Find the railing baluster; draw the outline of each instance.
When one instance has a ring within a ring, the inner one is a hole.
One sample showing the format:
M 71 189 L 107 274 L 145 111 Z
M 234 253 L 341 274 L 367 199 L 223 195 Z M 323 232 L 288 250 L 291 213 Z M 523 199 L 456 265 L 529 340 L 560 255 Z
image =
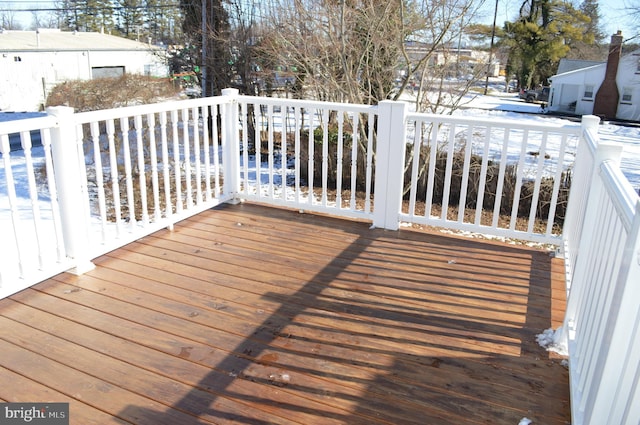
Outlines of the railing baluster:
M 241 120 L 242 142 L 241 146 L 242 156 L 242 167 L 241 171 L 242 175 L 241 184 L 241 194 L 245 195 L 249 195 L 249 159 L 248 124 L 247 116 L 248 114 L 248 104 L 244 102 L 240 104 L 241 110 Z
M 254 113 L 256 113 L 256 124 L 254 130 L 255 159 L 256 167 L 256 195 L 258 198 L 262 198 L 262 129 L 264 125 L 263 109 L 263 105 L 259 103 L 255 103 L 254 108 Z
M 554 177 L 554 182 L 551 202 L 550 203 L 549 212 L 547 218 L 547 223 L 545 235 L 550 237 L 553 233 L 553 229 L 560 192 L 560 188 L 562 179 L 564 162 L 568 136 L 563 133 L 561 140 L 556 167 L 556 171 Z
M 330 110 L 328 109 L 323 109 L 321 117 L 322 117 L 322 135 L 323 133 L 322 142 L 322 187 L 321 204 L 324 208 L 327 206 L 328 174 L 328 160 L 329 130 L 328 125 Z
M 314 167 L 315 159 L 314 161 L 315 153 L 315 126 L 314 128 L 316 109 L 310 109 L 310 124 L 308 136 L 308 173 L 307 177 L 308 195 L 308 204 L 313 206 L 314 194 Z
M 109 150 L 110 168 L 110 172 L 113 197 L 113 204 L 116 226 L 116 237 L 120 237 L 122 234 L 122 225 L 121 204 L 120 195 L 119 178 L 117 154 L 115 142 L 115 125 L 113 120 L 110 119 L 106 121 L 106 126 Z
M 458 209 L 458 217 L 457 219 L 458 223 L 463 223 L 465 215 L 467 194 L 468 188 L 473 141 L 473 132 L 475 128 L 473 124 L 469 124 L 467 132 L 466 141 L 464 152 L 464 157 L 462 181 L 460 192 L 460 197 Z
M 443 183 L 444 188 L 441 209 L 441 219 L 446 221 L 449 208 L 449 201 L 451 185 L 453 161 L 455 153 L 454 149 L 455 147 L 455 137 L 456 127 L 455 123 L 448 126 L 449 136 L 448 134 L 447 151 L 447 156 L 445 168 L 445 175 Z
M 474 223 L 477 227 L 481 225 L 481 219 L 484 206 L 484 194 L 486 185 L 491 138 L 491 133 L 492 127 L 488 125 L 485 130 L 485 133 L 481 169 L 480 174 L 480 178 L 475 209 L 475 218 Z
M 24 277 L 24 268 L 23 251 L 19 236 L 19 224 L 21 223 L 18 208 L 18 204 L 15 183 L 11 161 L 10 147 L 8 135 L 4 134 L 0 134 L 0 151 L 2 155 L 4 163 L 4 170 L 7 186 L 7 190 L 12 226 L 13 241 L 17 258 L 18 272 L 19 277 Z M 0 283 L 4 284 L 4 280 Z
M 171 189 L 171 176 L 170 171 L 171 167 L 168 144 L 168 131 L 167 126 L 168 122 L 167 117 L 167 112 L 164 111 L 159 114 L 161 145 L 161 151 L 163 167 L 163 180 L 165 203 L 165 216 L 169 223 L 172 223 L 171 219 L 173 212 Z M 169 224 L 169 229 L 172 229 L 172 224 Z
M 129 224 L 131 231 L 135 227 L 136 221 L 135 197 L 133 185 L 131 154 L 129 139 L 129 117 L 120 118 L 120 124 L 123 152 L 124 157 L 125 177 L 126 188 L 129 213 Z
M 208 104 L 201 107 L 202 133 L 204 160 L 204 167 L 205 191 L 206 189 L 205 199 L 208 204 L 213 198 L 212 194 L 211 181 L 212 176 L 211 157 L 210 151 L 211 147 L 209 129 L 209 124 L 211 117 Z M 216 169 L 215 163 L 213 167 L 214 173 Z M 219 196 L 218 192 L 216 192 L 215 197 Z
M 430 218 L 433 205 L 433 197 L 437 154 L 438 152 L 438 139 L 441 122 L 433 120 L 430 124 L 429 132 L 427 137 L 429 141 L 428 146 L 428 179 L 425 204 L 425 217 Z
M 141 207 L 141 220 L 144 226 L 148 225 L 149 219 L 147 200 L 147 193 L 146 170 L 143 141 L 142 115 L 134 115 L 134 125 L 136 136 L 137 164 L 138 170 L 139 192 Z
M 338 122 L 336 161 L 336 209 L 342 209 L 342 187 L 343 165 L 344 157 L 343 153 L 344 145 L 343 139 L 344 135 L 344 114 L 338 110 L 337 116 Z M 354 128 L 352 131 L 352 145 L 355 145 L 353 135 L 356 127 L 354 124 Z M 351 209 L 354 210 L 354 206 L 352 202 Z M 352 175 L 352 181 L 353 179 L 353 173 Z
M 371 211 L 371 199 L 372 181 L 373 177 L 372 173 L 373 167 L 373 152 L 374 130 L 374 122 L 375 118 L 373 113 L 368 113 L 368 124 L 366 168 L 366 182 L 365 197 L 364 212 L 368 215 Z M 401 147 L 404 149 L 404 146 Z
M 416 207 L 418 183 L 418 176 L 420 165 L 421 152 L 423 144 L 422 143 L 423 139 L 422 135 L 425 124 L 424 120 L 413 121 L 414 131 L 412 156 L 408 158 L 411 159 L 411 175 L 409 197 L 409 210 L 408 212 L 410 216 L 416 216 Z M 402 149 L 406 149 L 403 145 Z M 403 167 L 406 168 L 407 164 Z M 426 218 L 429 215 L 425 215 Z
M 55 169 L 54 171 L 51 149 L 51 135 L 49 129 L 42 129 L 40 133 L 45 157 L 45 169 L 47 177 L 47 186 L 49 190 L 54 230 L 54 237 L 56 248 L 56 257 L 58 262 L 63 262 L 65 255 L 65 251 L 60 212 L 60 208 L 58 200 L 58 191 L 55 182 Z M 100 175 L 102 175 L 102 169 L 100 169 Z
M 196 205 L 202 205 L 203 200 L 202 193 L 202 182 L 201 159 L 200 155 L 201 153 L 200 143 L 199 122 L 200 119 L 198 109 L 199 108 L 194 106 L 191 110 L 192 121 L 193 141 L 194 144 L 193 149 L 194 153 L 195 173 L 196 197 Z
M 515 185 L 510 222 L 510 230 L 515 230 L 516 226 L 519 206 L 520 200 L 521 188 L 523 180 L 524 166 L 526 154 L 526 149 L 528 141 L 529 135 L 529 131 L 530 130 L 526 129 L 523 134 L 521 144 L 521 148 L 516 174 Z
M 218 119 L 221 113 L 218 109 L 218 105 L 212 105 L 211 119 L 212 123 L 212 131 L 211 133 L 213 154 L 214 174 L 215 197 L 219 197 L 222 191 L 220 179 L 221 175 L 221 168 L 220 151 L 221 147 L 220 142 L 220 137 L 218 123 Z
M 296 204 L 300 204 L 300 171 L 301 161 L 300 157 L 301 143 L 301 134 L 302 128 L 300 123 L 302 116 L 305 113 L 298 106 L 294 107 L 295 130 L 294 141 L 295 145 L 294 152 L 294 160 L 295 186 L 295 200 Z
M 504 184 L 508 158 L 509 140 L 511 129 L 507 127 L 503 131 L 503 143 L 501 156 L 496 191 L 493 212 L 492 223 L 492 227 L 497 228 L 499 227 L 499 222 Z
M 186 107 L 181 110 L 182 124 L 182 142 L 184 154 L 185 193 L 186 197 L 186 209 L 190 209 L 193 205 L 193 189 L 192 185 L 191 154 L 191 139 L 189 133 L 189 111 Z
M 171 116 L 172 142 L 173 166 L 174 172 L 175 198 L 176 196 L 175 207 L 176 214 L 180 214 L 183 209 L 182 180 L 181 170 L 182 166 L 180 148 L 180 143 L 178 127 L 178 111 L 174 109 L 170 111 Z
M 149 149 L 151 173 L 151 178 L 154 209 L 154 221 L 156 222 L 160 221 L 162 217 L 160 203 L 159 181 L 158 170 L 158 157 L 157 152 L 156 127 L 155 114 L 150 113 L 146 115 L 149 140 Z
M 355 211 L 357 207 L 356 201 L 357 185 L 358 171 L 357 167 L 358 161 L 358 148 L 360 141 L 359 129 L 360 118 L 359 114 L 354 114 L 353 119 L 353 131 L 351 149 L 351 166 L 350 209 L 353 211 Z
M 534 185 L 534 189 L 530 209 L 528 226 L 527 233 L 533 233 L 536 219 L 539 198 L 540 196 L 541 183 L 543 175 L 546 153 L 546 148 L 548 137 L 548 132 L 544 131 L 542 135 L 542 140 L 539 148 L 538 157 L 538 162 L 536 175 Z
M 287 201 L 287 131 L 286 124 L 287 122 L 286 117 L 288 113 L 288 107 L 282 105 L 280 111 L 280 118 L 282 122 L 280 135 L 281 139 L 280 155 L 281 159 L 281 188 L 282 192 L 281 196 L 282 200 Z
M 105 241 L 107 237 L 107 216 L 106 197 L 104 184 L 104 180 L 102 158 L 102 151 L 100 143 L 100 137 L 99 122 L 94 121 L 89 124 L 90 134 L 92 142 L 94 155 L 96 186 L 98 198 L 98 208 L 100 219 L 100 225 L 101 243 Z
M 270 103 L 267 107 L 267 123 L 268 145 L 268 195 L 269 199 L 274 200 L 274 132 L 273 111 L 273 107 Z
M 32 220 L 35 231 L 35 238 L 38 261 L 38 266 L 40 270 L 44 270 L 43 248 L 41 238 L 43 234 L 41 219 L 41 215 L 38 197 L 38 191 L 35 179 L 35 171 L 33 165 L 33 160 L 31 152 L 32 144 L 30 132 L 26 131 L 20 133 L 21 145 L 23 149 L 27 174 L 27 181 L 32 214 L 33 216 Z

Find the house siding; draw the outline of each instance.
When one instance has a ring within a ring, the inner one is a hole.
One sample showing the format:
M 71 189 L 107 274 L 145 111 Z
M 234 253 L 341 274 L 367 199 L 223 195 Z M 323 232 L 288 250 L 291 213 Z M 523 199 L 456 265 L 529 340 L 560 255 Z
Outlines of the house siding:
M 594 108 L 595 95 L 601 86 L 605 76 L 606 64 L 598 65 L 568 72 L 551 77 L 552 98 L 548 108 L 550 112 L 569 113 L 580 115 L 593 114 Z M 640 73 L 638 69 L 640 62 L 640 50 L 623 56 L 620 61 L 616 77 L 617 86 L 619 98 L 617 108 L 616 118 L 621 120 L 640 121 Z M 584 98 L 586 86 L 593 86 L 593 99 Z M 630 95 L 630 99 L 625 98 L 625 95 Z M 575 109 L 570 105 L 575 102 Z
M 46 102 L 46 98 L 53 87 L 61 82 L 75 80 L 88 80 L 92 78 L 92 69 L 100 67 L 123 67 L 127 74 L 144 74 L 149 71 L 152 76 L 164 77 L 168 76 L 168 68 L 159 55 L 152 52 L 150 47 L 140 43 L 136 43 L 135 48 L 108 48 L 97 46 L 82 48 L 75 47 L 71 48 L 47 46 L 43 48 L 36 48 L 26 45 L 24 49 L 7 44 L 3 45 L 0 36 L 0 111 L 32 111 L 41 110 Z M 99 44 L 99 38 L 93 37 L 91 43 Z

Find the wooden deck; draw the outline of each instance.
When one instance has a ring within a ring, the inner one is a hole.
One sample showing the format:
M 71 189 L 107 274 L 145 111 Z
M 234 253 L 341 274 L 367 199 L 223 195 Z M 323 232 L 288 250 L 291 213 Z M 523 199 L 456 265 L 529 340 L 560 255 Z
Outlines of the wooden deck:
M 371 230 L 367 224 L 250 205 L 237 205 L 211 210 L 178 224 L 173 232 L 161 231 L 95 260 L 97 268 L 82 276 L 62 274 L 0 302 L 0 400 L 27 402 L 70 402 L 71 424 L 307 424 L 517 424 L 524 416 L 544 425 L 569 424 L 568 371 L 534 341 L 536 334 L 561 322 L 564 305 L 562 262 L 539 250 L 424 232 Z

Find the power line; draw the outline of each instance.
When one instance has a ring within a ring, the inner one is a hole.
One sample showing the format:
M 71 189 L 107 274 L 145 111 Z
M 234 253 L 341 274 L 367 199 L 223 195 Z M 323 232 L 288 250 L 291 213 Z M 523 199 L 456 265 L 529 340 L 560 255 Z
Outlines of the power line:
M 83 12 L 88 11 L 98 11 L 102 12 L 107 11 L 134 10 L 143 10 L 166 9 L 178 9 L 180 5 L 173 5 L 140 6 L 122 6 L 100 7 L 82 7 L 80 8 Z M 57 8 L 32 8 L 18 9 L 12 8 L 10 9 L 6 8 L 0 9 L 0 12 L 13 12 L 17 13 L 22 12 L 71 12 L 77 9 L 75 8 Z

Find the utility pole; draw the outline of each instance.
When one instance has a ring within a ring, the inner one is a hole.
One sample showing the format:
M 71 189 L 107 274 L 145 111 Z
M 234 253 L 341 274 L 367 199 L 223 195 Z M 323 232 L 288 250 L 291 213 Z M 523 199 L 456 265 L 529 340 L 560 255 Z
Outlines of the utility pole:
M 201 14 L 202 50 L 202 63 L 200 68 L 201 74 L 201 96 L 206 98 L 207 94 L 207 54 L 208 46 L 207 42 L 208 38 L 207 27 L 207 0 L 202 0 L 201 7 Z
M 491 42 L 490 46 L 489 61 L 487 68 L 485 83 L 484 95 L 486 95 L 488 90 L 489 74 L 491 69 L 493 57 L 494 42 L 496 29 L 496 24 L 498 8 L 498 0 L 496 0 L 494 14 Z

